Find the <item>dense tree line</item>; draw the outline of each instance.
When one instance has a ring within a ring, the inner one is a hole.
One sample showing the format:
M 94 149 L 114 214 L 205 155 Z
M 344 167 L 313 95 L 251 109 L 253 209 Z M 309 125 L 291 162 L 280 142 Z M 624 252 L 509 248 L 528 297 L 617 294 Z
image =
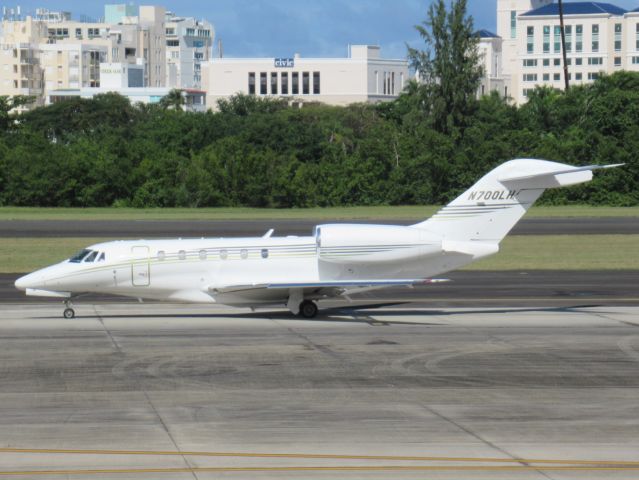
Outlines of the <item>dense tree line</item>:
M 540 87 L 533 92 L 526 104 L 518 108 L 495 95 L 480 98 L 460 128 L 446 123 L 446 132 L 437 131 L 423 107 L 423 91 L 411 84 L 399 99 L 387 104 L 339 107 L 311 104 L 293 108 L 281 101 L 239 95 L 221 103 L 219 112 L 191 113 L 168 107 L 133 105 L 117 94 L 100 95 L 91 100 L 73 99 L 18 115 L 8 113 L 14 105 L 5 98 L 0 104 L 0 204 L 28 206 L 103 206 L 166 207 L 243 206 L 272 207 L 395 204 L 437 204 L 446 202 L 499 162 L 518 157 L 544 158 L 575 164 L 628 163 L 624 168 L 600 173 L 594 182 L 569 189 L 556 190 L 543 196 L 546 203 L 585 203 L 615 205 L 639 205 L 639 74 L 623 72 L 603 78 L 591 85 L 572 88 L 566 93 Z

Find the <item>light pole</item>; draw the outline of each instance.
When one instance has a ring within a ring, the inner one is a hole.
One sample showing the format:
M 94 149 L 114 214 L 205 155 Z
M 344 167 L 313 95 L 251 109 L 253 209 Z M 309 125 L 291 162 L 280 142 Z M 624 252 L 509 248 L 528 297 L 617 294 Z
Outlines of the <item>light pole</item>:
M 563 9 L 563 0 L 558 0 L 559 11 L 561 40 L 562 44 L 563 64 L 564 75 L 565 87 L 566 92 L 569 88 L 569 82 L 568 71 L 566 47 L 565 38 L 564 24 Z

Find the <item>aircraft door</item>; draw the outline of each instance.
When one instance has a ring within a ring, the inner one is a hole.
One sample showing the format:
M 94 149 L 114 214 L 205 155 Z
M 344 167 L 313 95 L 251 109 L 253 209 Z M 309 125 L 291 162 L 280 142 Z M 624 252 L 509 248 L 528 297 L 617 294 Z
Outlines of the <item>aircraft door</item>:
M 134 246 L 132 249 L 132 257 L 133 257 L 131 265 L 132 283 L 133 286 L 142 287 L 150 285 L 150 266 L 149 247 L 145 246 Z

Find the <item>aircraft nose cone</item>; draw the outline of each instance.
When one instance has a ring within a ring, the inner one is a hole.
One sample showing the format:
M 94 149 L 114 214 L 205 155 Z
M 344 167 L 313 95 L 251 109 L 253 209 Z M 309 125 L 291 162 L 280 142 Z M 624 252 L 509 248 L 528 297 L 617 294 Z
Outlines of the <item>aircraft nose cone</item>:
M 18 278 L 15 282 L 15 287 L 20 290 L 25 290 L 28 288 L 34 288 L 37 282 L 35 277 L 32 273 Z

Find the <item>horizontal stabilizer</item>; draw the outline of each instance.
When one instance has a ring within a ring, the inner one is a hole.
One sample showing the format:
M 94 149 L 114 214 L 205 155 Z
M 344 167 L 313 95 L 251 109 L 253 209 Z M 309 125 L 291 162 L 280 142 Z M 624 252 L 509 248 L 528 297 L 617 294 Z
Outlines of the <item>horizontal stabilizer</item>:
M 586 182 L 592 180 L 592 170 L 607 169 L 617 167 L 624 164 L 613 164 L 611 165 L 594 165 L 578 167 L 560 168 L 543 171 L 538 173 L 528 174 L 507 173 L 497 178 L 500 183 L 515 187 L 532 189 L 539 188 L 551 188 L 568 186 Z M 562 167 L 567 167 L 567 165 L 557 164 L 553 164 Z
M 513 175 L 506 175 L 497 179 L 501 182 L 506 182 L 519 181 L 537 178 L 552 175 L 559 175 L 579 172 L 582 171 L 590 171 L 602 169 L 606 169 L 613 168 L 625 165 L 626 164 L 621 164 L 599 165 L 593 165 L 580 167 L 576 167 L 557 171 L 553 171 L 536 174 L 530 174 L 521 176 Z

